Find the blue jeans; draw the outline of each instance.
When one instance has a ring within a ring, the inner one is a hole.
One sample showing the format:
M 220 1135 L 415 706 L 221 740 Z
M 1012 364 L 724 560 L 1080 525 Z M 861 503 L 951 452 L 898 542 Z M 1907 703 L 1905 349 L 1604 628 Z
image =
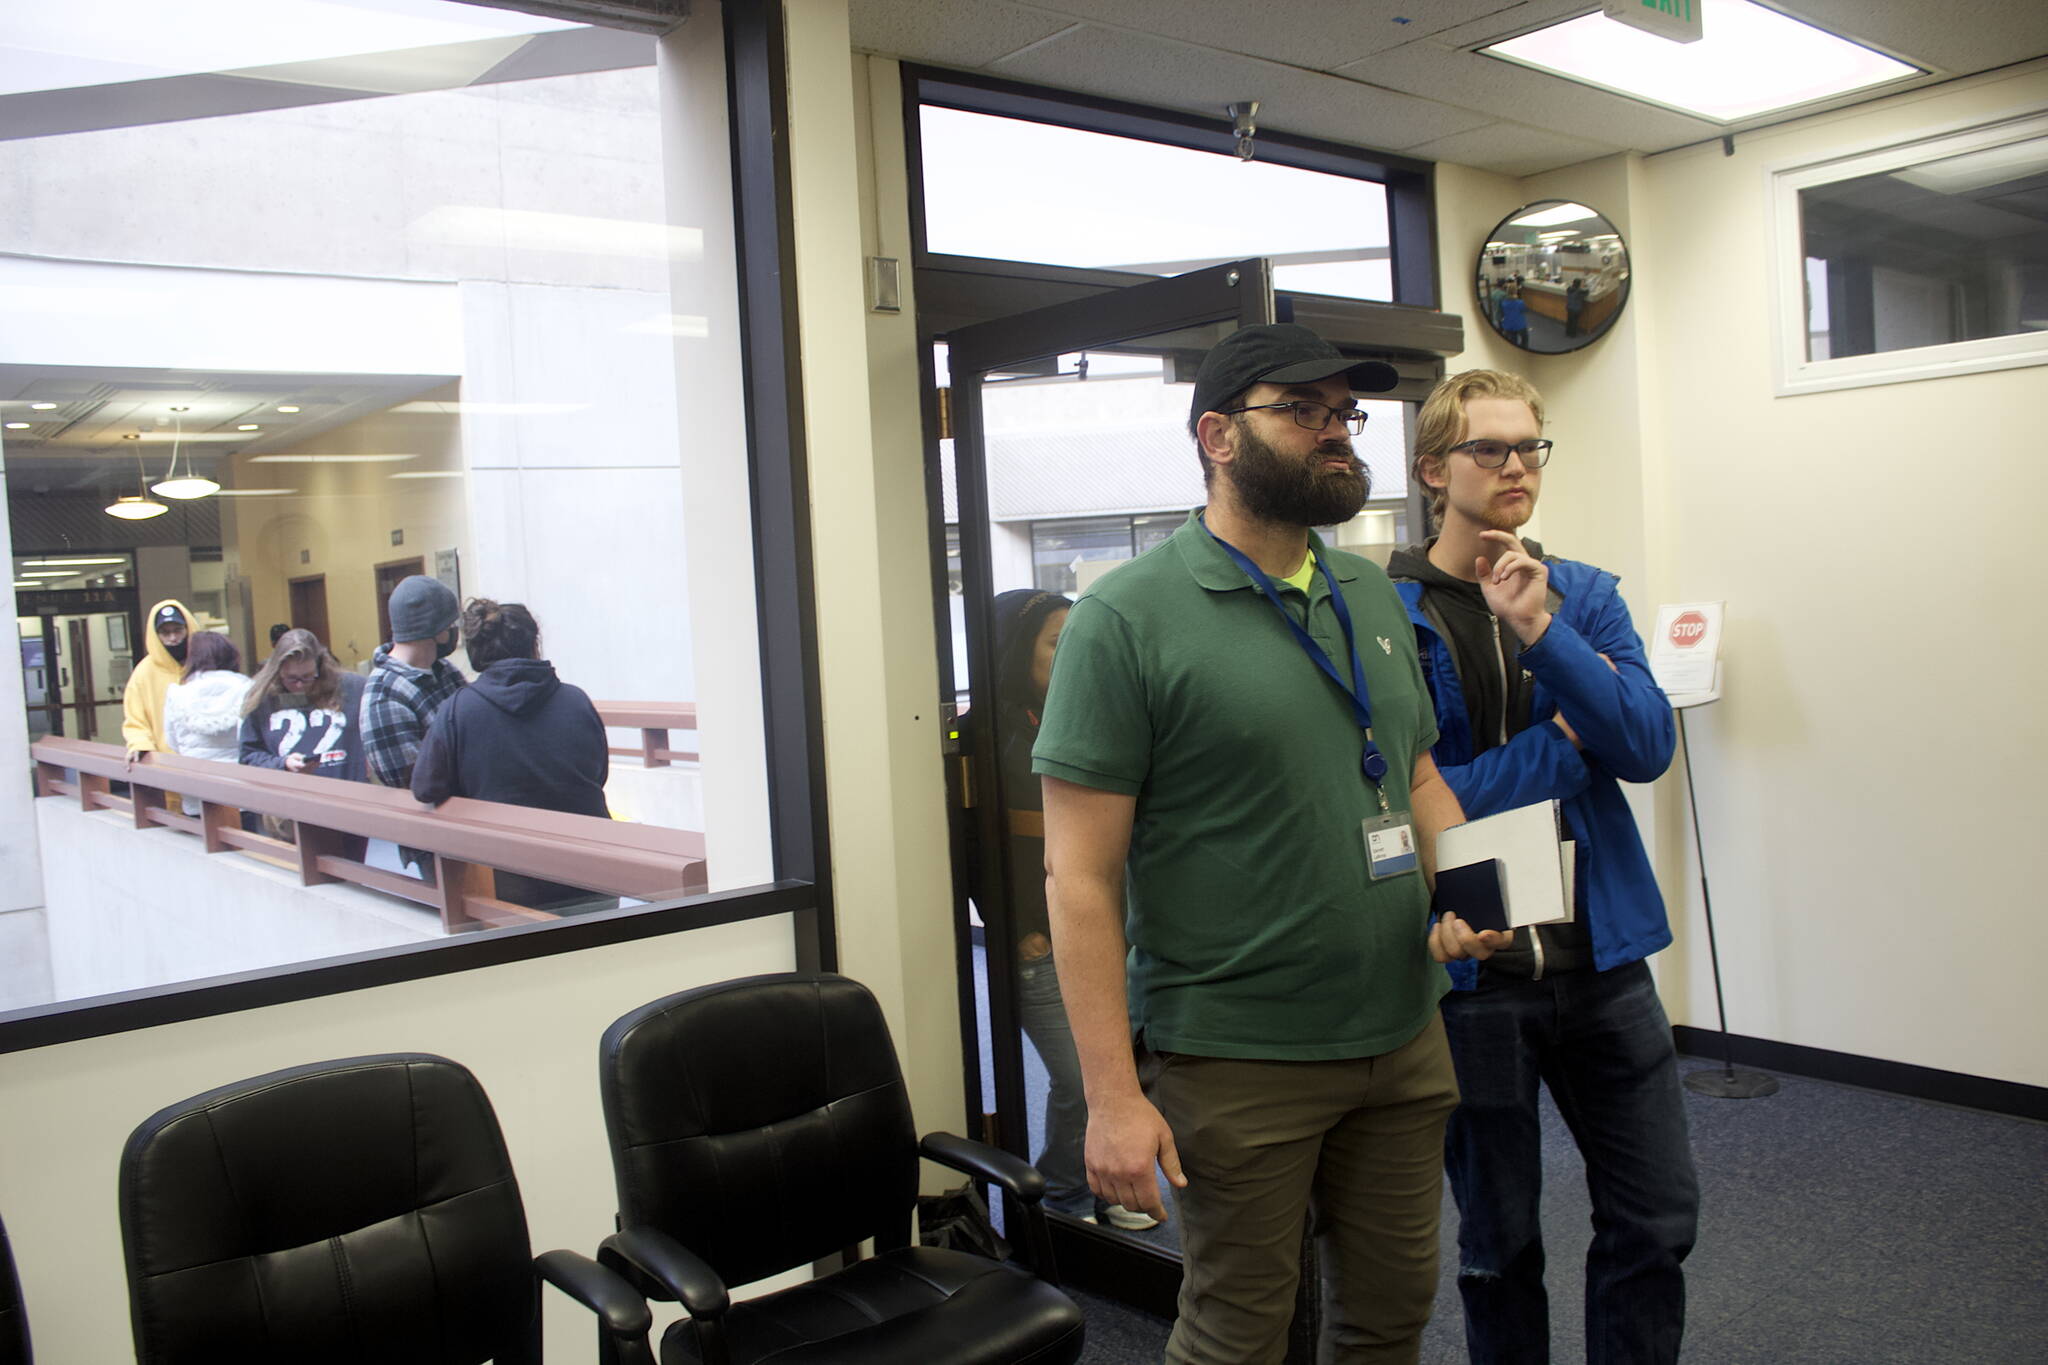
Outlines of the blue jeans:
M 1022 1027 L 1039 1055 L 1049 1078 L 1044 1115 L 1045 1145 L 1034 1163 L 1046 1179 L 1043 1208 L 1077 1217 L 1094 1213 L 1094 1198 L 1087 1184 L 1084 1151 L 1087 1116 L 1080 1066 L 1051 953 L 1019 964 L 1017 1002 Z
M 1676 1361 L 1682 1336 L 1685 1301 L 1682 1263 L 1695 1241 L 1698 1190 L 1671 1033 L 1646 963 L 1638 961 L 1604 972 L 1585 970 L 1537 981 L 1492 979 L 1476 991 L 1453 991 L 1443 1000 L 1443 1013 L 1463 1098 L 1446 1131 L 1446 1166 L 1461 1217 L 1459 1279 L 1470 1359 L 1482 1364 L 1549 1361 L 1549 1326 L 1539 1205 L 1541 1177 L 1537 1082 L 1547 1085 L 1584 1158 L 1595 1231 L 1586 1262 L 1586 1359 L 1596 1365 Z

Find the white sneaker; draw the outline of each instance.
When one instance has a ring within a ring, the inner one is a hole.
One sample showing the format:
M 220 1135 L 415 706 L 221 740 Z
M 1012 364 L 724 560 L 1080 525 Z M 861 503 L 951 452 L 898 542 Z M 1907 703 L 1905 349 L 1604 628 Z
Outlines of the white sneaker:
M 1081 1221 L 1093 1224 L 1104 1222 L 1119 1230 L 1128 1231 L 1143 1231 L 1158 1227 L 1159 1221 L 1146 1213 L 1129 1209 L 1119 1204 L 1098 1205 L 1095 1212 L 1082 1216 Z

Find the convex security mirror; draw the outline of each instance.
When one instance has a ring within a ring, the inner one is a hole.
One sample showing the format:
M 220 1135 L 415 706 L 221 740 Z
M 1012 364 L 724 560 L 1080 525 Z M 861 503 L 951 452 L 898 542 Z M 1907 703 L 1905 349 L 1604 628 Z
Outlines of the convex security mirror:
M 1627 248 L 1615 226 L 1595 209 L 1573 201 L 1550 199 L 1526 204 L 1495 226 L 1479 253 L 1475 273 L 1476 293 L 1488 323 L 1506 340 L 1527 351 L 1549 354 L 1571 352 L 1590 344 L 1614 325 L 1627 301 L 1630 277 Z

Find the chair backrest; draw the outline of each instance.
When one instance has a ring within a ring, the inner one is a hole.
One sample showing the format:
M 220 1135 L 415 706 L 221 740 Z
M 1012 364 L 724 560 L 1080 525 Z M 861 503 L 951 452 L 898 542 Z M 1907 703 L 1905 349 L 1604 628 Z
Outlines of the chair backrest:
M 382 1365 L 533 1361 L 537 1343 L 538 1297 L 522 1204 L 495 1114 L 472 1073 L 444 1057 L 408 1054 L 352 1058 L 283 1070 L 222 1087 L 160 1110 L 132 1133 L 120 1164 L 120 1210 L 138 1360 L 144 1365 L 378 1362 Z
M 33 1357 L 28 1326 L 10 1243 L 4 1222 L 0 1222 L 0 1365 L 31 1365 Z
M 917 1186 L 916 1140 L 908 1097 L 885 1021 L 874 997 L 861 984 L 830 974 L 777 974 L 717 984 L 655 1000 L 614 1022 L 601 1041 L 600 1079 L 622 1222 L 667 1232 L 711 1264 L 730 1285 L 739 1285 L 815 1260 L 879 1234 L 886 1246 L 902 1244 Z

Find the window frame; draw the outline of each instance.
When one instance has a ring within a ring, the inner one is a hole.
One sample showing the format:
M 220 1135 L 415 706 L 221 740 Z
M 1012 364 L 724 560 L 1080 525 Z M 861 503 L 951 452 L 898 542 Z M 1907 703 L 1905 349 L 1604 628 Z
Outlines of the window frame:
M 1 1054 L 778 915 L 791 915 L 797 964 L 804 970 L 835 970 L 839 962 L 831 887 L 802 382 L 798 335 L 784 23 L 780 4 L 743 2 L 726 5 L 724 42 L 743 371 L 769 800 L 776 879 L 770 883 L 637 909 L 631 913 L 493 930 L 454 940 L 392 948 L 11 1011 L 0 1016 Z M 644 16 L 637 29 L 660 32 L 674 27 L 671 0 L 612 0 L 575 9 L 574 17 L 614 24 L 636 9 Z M 560 14 L 572 7 L 515 2 L 494 7 Z
M 1770 219 L 1773 381 L 1775 397 L 1900 383 L 2048 363 L 2048 331 L 2020 333 L 1824 360 L 1808 360 L 1806 259 L 1800 195 L 1803 190 L 2041 137 L 2048 137 L 2048 114 L 2032 113 L 2021 116 L 1959 125 L 1906 140 L 1880 143 L 1818 161 L 1808 159 L 1773 163 L 1765 168 Z

